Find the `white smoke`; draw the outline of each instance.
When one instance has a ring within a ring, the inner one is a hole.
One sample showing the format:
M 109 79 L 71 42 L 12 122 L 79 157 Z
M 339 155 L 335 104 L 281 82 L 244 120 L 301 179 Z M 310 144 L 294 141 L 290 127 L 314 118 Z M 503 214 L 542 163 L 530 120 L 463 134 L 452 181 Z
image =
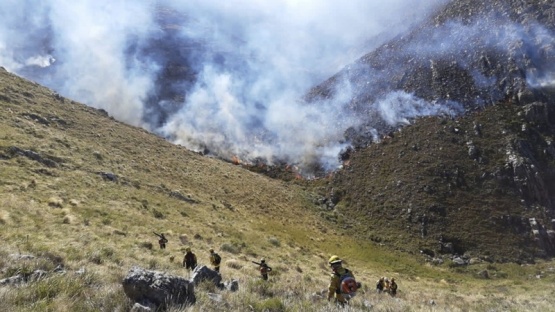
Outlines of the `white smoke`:
M 360 123 L 360 117 L 344 112 L 342 105 L 350 100 L 350 85 L 339 85 L 334 98 L 308 105 L 299 100 L 310 87 L 322 81 L 362 55 L 419 22 L 432 10 L 448 0 L 352 0 L 280 0 L 266 1 L 238 0 L 230 1 L 208 0 L 175 1 L 48 0 L 4 0 L 0 9 L 0 66 L 51 87 L 63 95 L 107 111 L 117 119 L 147 128 L 191 149 L 207 149 L 224 157 L 237 156 L 247 161 L 260 158 L 270 162 L 277 159 L 299 164 L 319 162 L 328 170 L 338 166 L 337 154 L 345 145 L 343 134 L 346 128 Z M 179 48 L 165 52 L 186 54 L 197 70 L 195 83 L 182 91 L 183 102 L 159 125 L 149 119 L 152 108 L 146 108 L 147 98 L 155 93 L 158 76 L 163 69 L 158 57 L 145 57 L 139 53 L 164 35 L 164 27 L 174 29 L 182 40 L 195 40 L 202 43 L 204 54 Z M 159 22 L 167 12 L 176 12 L 183 20 L 167 22 L 163 28 Z M 386 117 L 397 123 L 401 118 L 391 111 Z M 420 111 L 426 106 L 419 102 L 408 102 Z M 219 54 L 227 55 L 224 63 L 213 61 Z M 406 112 L 410 110 L 404 105 L 399 106 Z
M 416 117 L 438 115 L 444 115 L 455 116 L 462 113 L 465 109 L 459 104 L 454 102 L 442 103 L 441 105 L 436 103 L 431 103 L 401 91 L 396 91 L 388 94 L 385 98 L 381 99 L 376 102 L 377 109 L 381 117 L 391 126 L 408 125 L 411 119 Z
M 26 66 L 33 66 L 33 65 L 41 67 L 47 67 L 51 65 L 51 64 L 55 62 L 55 58 L 50 55 L 36 55 L 38 56 L 31 57 L 26 60 L 25 63 Z

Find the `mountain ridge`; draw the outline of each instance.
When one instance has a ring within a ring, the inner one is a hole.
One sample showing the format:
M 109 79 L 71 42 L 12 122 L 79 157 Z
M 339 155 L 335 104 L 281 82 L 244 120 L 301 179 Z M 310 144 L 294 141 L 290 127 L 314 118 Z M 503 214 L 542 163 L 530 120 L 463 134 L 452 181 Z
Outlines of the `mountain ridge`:
M 555 215 L 553 182 L 555 178 L 553 145 L 555 120 L 553 82 L 551 78 L 554 46 L 552 40 L 555 4 L 544 1 L 486 1 L 469 0 L 450 2 L 413 30 L 394 39 L 368 54 L 307 93 L 305 100 L 311 104 L 332 97 L 346 84 L 352 87 L 354 96 L 344 107 L 358 114 L 372 116 L 367 122 L 347 130 L 344 136 L 354 145 L 340 155 L 347 166 L 336 174 L 325 195 L 327 207 L 356 224 L 357 233 L 379 243 L 384 242 L 414 253 L 425 250 L 431 257 L 470 253 L 497 261 L 533 262 L 535 257 L 550 257 L 554 256 L 555 230 L 552 220 Z M 387 105 L 409 112 L 406 119 L 389 120 Z M 403 102 L 414 103 L 414 107 L 404 106 Z M 442 113 L 441 107 L 449 109 Z

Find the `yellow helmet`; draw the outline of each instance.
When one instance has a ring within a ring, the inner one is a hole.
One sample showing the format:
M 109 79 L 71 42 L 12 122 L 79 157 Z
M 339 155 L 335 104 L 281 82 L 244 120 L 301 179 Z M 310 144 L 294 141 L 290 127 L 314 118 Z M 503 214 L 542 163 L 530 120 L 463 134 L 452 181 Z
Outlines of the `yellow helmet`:
M 189 248 L 188 246 L 186 249 L 187 252 L 190 252 L 191 250 L 190 246 Z
M 210 253 L 213 253 L 214 251 L 213 247 L 212 249 L 211 247 L 209 250 Z
M 332 264 L 341 263 L 342 261 L 338 256 L 334 255 L 330 257 L 328 262 L 330 263 L 328 264 Z
M 265 263 L 265 258 L 261 258 L 260 261 L 261 263 Z

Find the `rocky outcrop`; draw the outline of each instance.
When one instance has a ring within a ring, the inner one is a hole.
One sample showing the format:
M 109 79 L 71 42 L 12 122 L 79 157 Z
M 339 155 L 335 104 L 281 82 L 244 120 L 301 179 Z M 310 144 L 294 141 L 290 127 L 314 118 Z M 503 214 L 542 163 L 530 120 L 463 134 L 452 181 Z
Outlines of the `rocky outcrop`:
M 216 286 L 221 288 L 223 287 L 221 275 L 217 272 L 208 268 L 208 267 L 202 265 L 198 265 L 193 271 L 192 273 L 192 277 L 191 279 L 195 286 L 202 282 L 207 280 L 213 282 Z
M 194 304 L 196 300 L 193 283 L 181 277 L 167 274 L 162 272 L 146 270 L 138 267 L 132 267 L 122 282 L 123 289 L 127 297 L 145 307 L 156 307 L 161 309 L 165 309 L 170 306 L 175 305 L 187 305 Z
M 382 227 L 396 225 L 399 231 L 432 250 L 432 238 L 444 234 L 447 239 L 438 251 L 442 253 L 457 253 L 474 252 L 491 255 L 497 260 L 527 261 L 537 256 L 555 256 L 552 234 L 555 211 L 555 85 L 553 77 L 555 70 L 555 2 L 540 0 L 451 0 L 417 27 L 397 37 L 364 56 L 309 92 L 304 100 L 314 104 L 323 99 L 329 100 L 346 89 L 353 91 L 343 104 L 344 109 L 363 119 L 362 123 L 347 130 L 343 136 L 354 147 L 341 155 L 347 169 L 337 175 L 329 189 L 341 190 L 342 197 L 327 196 L 325 202 L 334 203 L 330 208 L 343 207 L 356 216 L 352 222 L 367 218 L 368 236 L 373 241 L 384 243 Z M 442 124 L 450 123 L 449 127 L 432 125 L 424 132 L 404 140 L 407 130 L 396 131 L 417 118 L 429 115 L 447 115 Z M 426 168 L 408 173 L 401 169 L 407 161 L 417 168 Z M 389 118 L 392 111 L 405 118 Z M 441 211 L 428 211 L 427 207 L 442 207 Z M 390 245 L 404 245 L 391 238 Z M 483 235 L 474 235 L 478 226 Z M 371 147 L 378 141 L 384 147 Z M 460 127 L 466 121 L 466 129 Z
M 534 240 L 535 240 L 540 248 L 545 254 L 540 256 L 547 256 L 555 254 L 555 231 L 547 228 L 536 220 L 536 218 L 530 218 L 529 220 Z M 552 224 L 549 224 L 549 228 L 553 226 Z

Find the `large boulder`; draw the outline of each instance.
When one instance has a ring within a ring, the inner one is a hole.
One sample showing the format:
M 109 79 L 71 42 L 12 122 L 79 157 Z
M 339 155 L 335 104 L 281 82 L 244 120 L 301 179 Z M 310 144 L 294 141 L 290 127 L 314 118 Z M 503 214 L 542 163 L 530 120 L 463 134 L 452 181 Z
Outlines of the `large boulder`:
M 221 274 L 203 265 L 199 265 L 193 270 L 192 275 L 191 281 L 195 284 L 193 285 L 197 285 L 201 282 L 206 280 L 211 281 L 218 287 L 222 287 L 222 282 L 221 284 L 222 279 Z
M 193 283 L 179 276 L 170 275 L 163 272 L 146 270 L 138 267 L 134 267 L 129 270 L 127 275 L 122 282 L 125 294 L 134 301 L 146 306 L 152 306 L 152 304 L 163 309 L 170 305 L 185 305 L 194 304 L 196 300 Z

